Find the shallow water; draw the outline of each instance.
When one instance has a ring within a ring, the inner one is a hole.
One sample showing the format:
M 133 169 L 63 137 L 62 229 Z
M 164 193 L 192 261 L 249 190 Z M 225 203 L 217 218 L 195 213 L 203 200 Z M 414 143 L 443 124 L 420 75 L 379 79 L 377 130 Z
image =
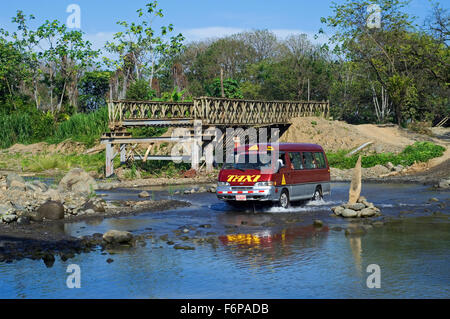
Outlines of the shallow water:
M 192 236 L 195 231 L 217 233 L 218 245 L 195 245 L 195 250 L 176 250 L 164 242 L 150 239 L 145 247 L 138 246 L 131 249 L 111 251 L 102 255 L 100 251 L 79 255 L 65 262 L 58 258 L 52 268 L 47 268 L 42 261 L 23 260 L 9 264 L 0 264 L 0 298 L 390 298 L 450 298 L 450 227 L 449 218 L 450 193 L 431 190 L 426 186 L 410 184 L 364 184 L 363 195 L 380 207 L 387 223 L 382 227 L 374 227 L 361 237 L 346 237 L 343 231 L 336 231 L 334 226 L 347 227 L 348 221 L 330 217 L 330 207 L 341 203 L 348 193 L 348 183 L 332 184 L 332 194 L 322 201 L 298 205 L 286 211 L 276 208 L 258 208 L 255 215 L 252 207 L 237 212 L 216 199 L 214 194 L 173 195 L 173 189 L 149 188 L 155 198 L 171 198 L 189 200 L 193 206 L 164 212 L 148 213 L 123 218 L 101 219 L 65 225 L 60 231 L 79 236 L 115 229 L 138 233 L 152 229 L 155 238 L 167 233 L 173 241 L 194 246 L 191 242 L 183 242 L 172 234 L 172 230 L 191 225 L 197 228 L 186 235 Z M 81 289 L 69 289 L 66 285 L 68 264 L 78 264 L 81 269 Z M 369 289 L 365 283 L 370 274 L 366 270 L 371 263 L 381 267 L 381 288 Z M 103 192 L 108 200 L 135 198 L 141 190 L 122 190 Z M 310 226 L 313 219 L 322 219 L 327 226 L 319 230 Z M 431 197 L 439 198 L 439 202 L 428 202 Z M 211 228 L 199 228 L 203 224 L 210 224 Z M 112 264 L 105 263 L 108 258 L 115 259 Z

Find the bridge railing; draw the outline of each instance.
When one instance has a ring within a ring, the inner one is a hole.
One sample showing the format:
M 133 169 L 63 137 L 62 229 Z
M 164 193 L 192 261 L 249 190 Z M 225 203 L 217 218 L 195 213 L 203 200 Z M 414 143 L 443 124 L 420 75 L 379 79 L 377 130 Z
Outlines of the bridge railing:
M 193 117 L 193 112 L 194 102 L 171 102 L 149 101 L 141 101 L 119 100 L 117 101 L 112 101 L 108 102 L 108 114 L 110 123 L 119 123 L 124 120 L 133 119 L 184 119 Z
M 303 101 L 272 101 L 244 100 L 204 97 L 200 97 L 191 102 L 170 102 L 148 101 L 131 101 L 127 100 L 113 101 L 108 103 L 109 120 L 111 125 L 119 124 L 125 120 L 148 119 L 162 120 L 167 119 L 197 119 L 202 120 L 205 124 L 218 125 L 242 125 L 287 124 L 293 117 L 314 116 L 318 116 L 327 117 L 329 113 L 329 102 Z
M 329 101 L 318 102 L 314 101 L 275 101 L 247 100 L 229 99 L 206 97 L 194 99 L 194 113 L 197 118 L 202 119 L 209 124 L 252 125 L 267 124 L 287 124 L 293 117 L 316 116 L 328 117 L 329 113 Z

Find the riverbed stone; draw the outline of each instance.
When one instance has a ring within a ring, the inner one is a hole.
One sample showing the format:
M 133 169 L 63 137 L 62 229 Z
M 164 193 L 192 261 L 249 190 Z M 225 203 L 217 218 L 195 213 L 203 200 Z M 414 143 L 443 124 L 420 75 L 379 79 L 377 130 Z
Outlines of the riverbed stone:
M 17 215 L 13 214 L 7 214 L 2 216 L 2 220 L 3 222 L 8 224 L 13 222 L 17 220 Z
M 177 244 L 177 245 L 174 246 L 174 249 L 181 250 L 195 250 L 195 247 L 188 246 L 182 245 Z
M 318 227 L 319 228 L 323 226 L 323 221 L 321 220 L 314 220 L 313 222 L 313 226 L 316 227 Z
M 370 208 L 365 208 L 361 210 L 361 216 L 364 217 L 369 217 L 373 216 L 377 213 L 374 209 Z
M 107 243 L 114 244 L 131 243 L 133 239 L 133 235 L 129 232 L 123 231 L 114 230 L 110 230 L 107 232 L 102 236 L 103 240 L 107 242 Z
M 342 207 L 349 209 L 356 211 L 362 210 L 362 209 L 366 207 L 363 203 L 356 203 L 352 204 L 347 204 Z
M 42 218 L 50 220 L 59 220 L 64 218 L 64 207 L 62 203 L 57 201 L 47 201 L 47 202 L 41 205 L 37 210 L 38 215 Z
M 343 210 L 341 215 L 344 217 L 350 218 L 355 217 L 357 217 L 358 213 L 355 211 L 347 208 Z
M 35 181 L 32 181 L 28 183 L 25 184 L 29 184 L 37 187 L 42 191 L 44 192 L 48 190 L 49 187 L 44 183 L 38 180 L 33 180 Z
M 25 183 L 19 182 L 21 181 L 14 180 L 12 181 L 11 182 L 9 188 L 11 190 L 25 191 L 26 189 Z
M 3 215 L 8 214 L 12 209 L 13 208 L 9 205 L 0 205 L 0 218 Z
M 67 173 L 61 180 L 58 186 L 58 190 L 62 193 L 67 192 L 71 192 L 85 194 L 91 194 L 94 190 L 98 188 L 98 186 L 94 179 L 88 173 L 83 170 L 79 168 L 74 168 Z
M 210 193 L 216 193 L 217 188 L 213 186 L 214 187 L 210 187 L 209 190 Z
M 438 182 L 437 187 L 442 189 L 446 189 L 450 188 L 450 178 L 446 179 L 442 179 Z
M 15 181 L 19 183 L 24 185 L 25 184 L 25 180 L 19 175 L 15 173 L 9 173 L 6 178 L 7 187 L 10 188 L 13 181 Z
M 94 211 L 95 212 L 100 212 L 102 213 L 106 211 L 105 209 L 106 203 L 103 199 L 98 198 L 94 198 L 89 200 L 80 208 L 83 210 L 88 210 L 90 209 Z M 70 209 L 74 210 L 77 208 L 75 207 L 69 207 Z
M 140 198 L 146 198 L 150 197 L 150 195 L 147 191 L 143 191 L 139 193 L 138 196 Z

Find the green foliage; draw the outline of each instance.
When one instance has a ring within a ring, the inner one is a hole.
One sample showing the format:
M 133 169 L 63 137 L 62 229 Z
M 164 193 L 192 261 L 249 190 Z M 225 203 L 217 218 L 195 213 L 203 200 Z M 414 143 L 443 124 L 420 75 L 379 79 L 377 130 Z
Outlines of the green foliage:
M 78 85 L 79 93 L 80 94 L 79 99 L 80 109 L 84 111 L 90 111 L 98 109 L 106 104 L 106 98 L 109 88 L 109 83 L 111 75 L 111 71 L 93 71 L 91 72 L 87 72 L 82 76 Z
M 152 100 L 156 95 L 156 93 L 151 87 L 149 81 L 143 79 L 139 79 L 132 83 L 129 87 L 126 93 L 126 99 L 130 100 L 141 101 L 143 100 L 146 101 Z
M 54 133 L 56 128 L 53 116 L 50 112 L 44 113 L 37 111 L 31 112 L 15 112 L 8 114 L 4 113 L 0 113 L 0 148 L 6 148 L 17 143 L 28 144 L 41 141 Z
M 93 145 L 95 141 L 99 139 L 102 134 L 108 130 L 108 111 L 107 107 L 102 107 L 97 111 L 86 113 L 79 113 L 72 116 L 66 121 L 60 123 L 54 135 L 49 137 L 48 141 L 52 143 L 58 143 L 64 140 L 69 139 L 87 144 L 89 146 Z
M 88 171 L 103 172 L 105 163 L 104 165 L 105 152 L 101 152 L 93 155 L 77 154 L 42 154 L 24 157 L 21 161 L 23 171 L 38 172 L 42 172 L 47 170 L 56 169 L 60 170 L 64 172 L 76 167 L 80 167 Z
M 395 165 L 409 166 L 417 162 L 425 162 L 433 158 L 442 156 L 445 150 L 445 148 L 439 145 L 434 144 L 430 142 L 417 142 L 412 145 L 406 147 L 401 153 L 397 154 L 389 153 L 375 154 L 362 157 L 361 165 L 366 168 L 378 165 L 385 165 L 389 162 Z M 350 157 L 344 157 L 349 151 L 342 150 L 337 152 L 331 152 L 327 153 L 327 156 L 330 166 L 341 169 L 349 169 L 354 167 L 358 158 L 357 154 Z
M 190 169 L 191 163 L 178 163 L 163 161 L 148 161 L 146 162 L 135 162 L 136 167 L 142 170 L 143 176 L 162 177 L 175 177 L 179 175 L 184 171 Z
M 230 79 L 224 79 L 223 82 L 224 94 L 226 98 L 239 99 L 243 99 L 243 95 L 238 82 L 235 80 L 228 78 Z M 217 97 L 221 97 L 222 96 L 221 83 L 220 78 L 216 78 L 211 85 L 207 88 L 207 92 L 209 96 Z

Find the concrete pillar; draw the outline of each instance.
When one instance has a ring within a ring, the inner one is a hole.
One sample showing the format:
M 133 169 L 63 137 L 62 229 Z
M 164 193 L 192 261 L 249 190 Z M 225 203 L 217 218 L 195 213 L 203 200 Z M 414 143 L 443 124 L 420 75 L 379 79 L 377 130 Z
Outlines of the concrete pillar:
M 106 166 L 105 173 L 106 177 L 109 177 L 114 174 L 114 167 L 113 163 L 114 155 L 114 149 L 113 144 L 109 143 L 107 143 L 106 146 Z
M 126 144 L 120 144 L 120 160 L 121 164 L 124 164 L 126 161 Z

